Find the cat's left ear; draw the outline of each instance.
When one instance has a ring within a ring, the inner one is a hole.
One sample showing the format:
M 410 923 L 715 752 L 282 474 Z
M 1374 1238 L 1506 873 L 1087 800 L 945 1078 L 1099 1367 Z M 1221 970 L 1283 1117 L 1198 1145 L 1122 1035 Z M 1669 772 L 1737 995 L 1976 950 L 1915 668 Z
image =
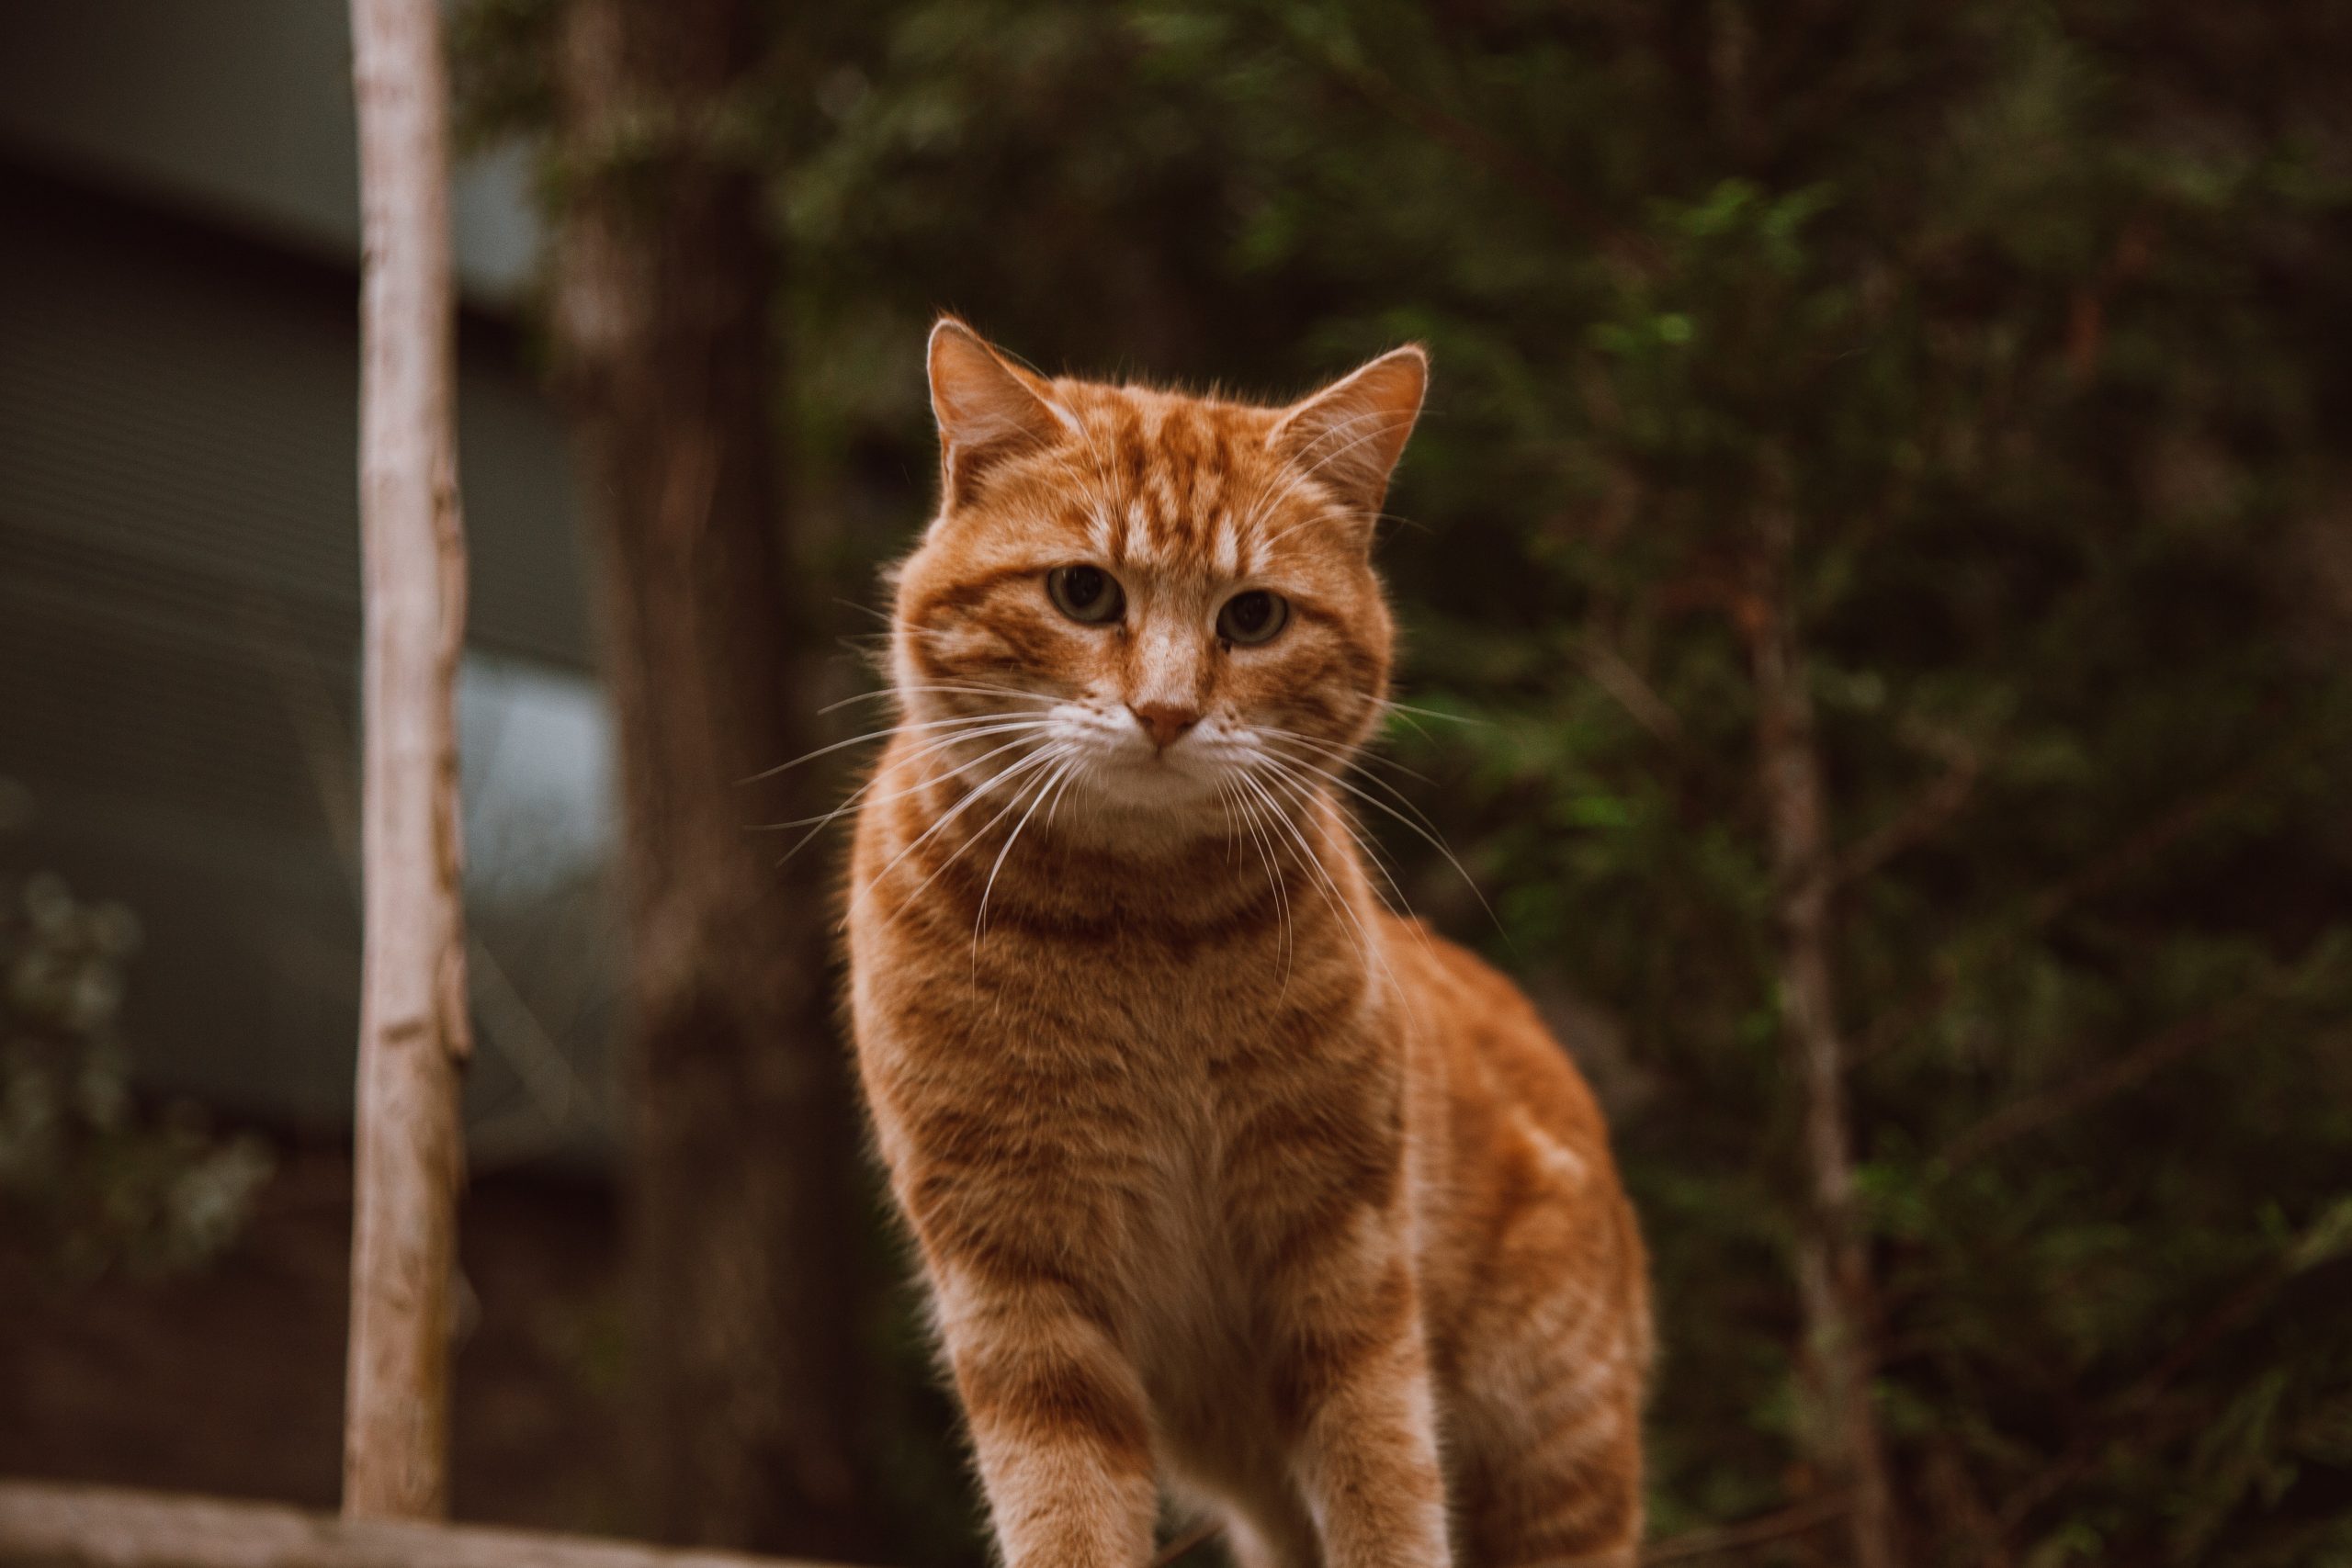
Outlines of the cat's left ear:
M 1285 411 L 1270 438 L 1270 445 L 1337 494 L 1346 505 L 1369 518 L 1380 513 L 1392 472 L 1416 423 L 1428 384 L 1428 355 L 1418 345 L 1407 345 L 1383 355 Z
M 1049 386 L 1041 378 L 1014 366 L 960 321 L 944 316 L 935 323 L 927 346 L 931 398 L 942 442 L 943 512 L 970 500 L 984 471 L 1005 459 L 1051 443 L 1077 430 L 1069 416 L 1052 400 Z

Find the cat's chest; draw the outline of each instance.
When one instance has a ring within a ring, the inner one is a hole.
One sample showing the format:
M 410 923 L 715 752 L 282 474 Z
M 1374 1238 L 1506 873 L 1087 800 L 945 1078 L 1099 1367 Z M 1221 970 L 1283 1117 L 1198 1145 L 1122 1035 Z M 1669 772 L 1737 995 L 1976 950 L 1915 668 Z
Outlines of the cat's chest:
M 1283 989 L 1280 958 L 1266 942 L 1172 940 L 1166 931 L 1111 918 L 1073 930 L 990 930 L 964 970 L 967 991 L 985 999 L 1010 1025 L 1082 1051 L 1090 1044 L 1115 1043 L 1139 1058 L 1139 1066 L 1166 1068 L 1182 1077 L 1191 1067 L 1263 1030 L 1280 1010 Z
M 1226 1157 L 1231 1141 L 1230 1103 L 1220 1104 L 1204 1081 L 1187 1087 L 1182 1102 L 1163 1106 L 1147 1179 L 1135 1192 L 1125 1228 L 1133 1251 L 1121 1270 L 1133 1280 L 1151 1281 L 1136 1298 L 1135 1346 L 1140 1371 L 1159 1406 L 1182 1402 L 1184 1389 L 1231 1388 L 1250 1379 L 1254 1294 L 1246 1260 L 1252 1253 L 1250 1207 L 1234 1189 Z

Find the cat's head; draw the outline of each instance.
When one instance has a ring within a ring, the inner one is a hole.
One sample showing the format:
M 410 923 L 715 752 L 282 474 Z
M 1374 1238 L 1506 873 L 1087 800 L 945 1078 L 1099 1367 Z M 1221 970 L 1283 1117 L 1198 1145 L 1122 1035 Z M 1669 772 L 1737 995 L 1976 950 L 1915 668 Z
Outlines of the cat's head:
M 1418 347 L 1396 349 L 1295 405 L 1270 407 L 1035 375 L 1008 361 L 956 321 L 942 321 L 930 338 L 930 388 L 942 441 L 942 504 L 922 544 L 898 571 L 893 669 L 908 722 L 984 779 L 1010 773 L 1107 807 L 1170 818 L 1217 818 L 1225 802 L 1261 791 L 1286 807 L 1285 789 L 1339 769 L 1380 720 L 1394 632 L 1369 553 L 1388 481 L 1422 404 L 1428 361 Z

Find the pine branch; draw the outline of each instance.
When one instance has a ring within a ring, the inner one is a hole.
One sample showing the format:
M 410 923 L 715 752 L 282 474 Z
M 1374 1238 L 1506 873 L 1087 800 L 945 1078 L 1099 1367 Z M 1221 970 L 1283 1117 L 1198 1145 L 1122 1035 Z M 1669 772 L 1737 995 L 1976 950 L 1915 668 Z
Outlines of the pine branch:
M 1947 1172 L 1961 1168 L 2009 1142 L 2089 1110 L 2136 1087 L 2165 1068 L 2224 1037 L 2256 1010 L 2263 997 L 2236 998 L 2179 1021 L 2113 1060 L 2066 1083 L 1996 1110 L 1962 1132 L 1946 1147 L 1941 1163 Z
M 1906 850 L 1930 838 L 1965 807 L 1982 773 L 1982 758 L 1973 750 L 1959 750 L 1951 756 L 1946 773 L 1896 818 L 1860 840 L 1837 859 L 1830 873 L 1833 885 L 1842 887 L 1868 877 Z
M 2098 894 L 2210 822 L 2297 761 L 2320 735 L 2319 724 L 2301 728 L 2230 775 L 2184 799 L 2106 852 L 2052 883 L 2007 915 L 1946 944 L 1934 960 L 1935 977 L 1882 1012 L 1847 1061 L 1849 1071 L 1894 1051 L 1949 1001 L 1962 981 L 1962 962 L 1973 956 L 1978 964 L 2015 953 L 2023 942 L 2084 900 Z M 1984 944 L 1973 955 L 1966 951 L 1978 941 Z
M 1851 1500 L 1841 1493 L 1815 1500 L 1738 1524 L 1687 1533 L 1655 1543 L 1642 1552 L 1639 1562 L 1646 1568 L 1658 1564 L 1680 1562 L 1766 1545 L 1841 1520 L 1849 1509 Z

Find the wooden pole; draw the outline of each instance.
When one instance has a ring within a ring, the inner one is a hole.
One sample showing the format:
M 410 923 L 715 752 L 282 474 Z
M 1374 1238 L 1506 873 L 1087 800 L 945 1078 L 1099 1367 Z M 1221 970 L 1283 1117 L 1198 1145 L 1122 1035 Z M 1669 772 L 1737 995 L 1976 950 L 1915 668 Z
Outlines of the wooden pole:
M 453 692 L 464 627 L 465 560 L 457 491 L 454 424 L 454 321 L 448 233 L 444 72 L 435 0 L 351 0 L 363 206 L 363 351 L 360 473 L 365 598 L 363 817 L 365 938 L 356 1136 L 355 1218 L 345 1426 L 344 1512 L 350 1517 L 435 1517 L 447 1512 L 450 1280 L 455 1263 L 455 1203 L 462 1166 L 457 1085 L 469 1052 Z

